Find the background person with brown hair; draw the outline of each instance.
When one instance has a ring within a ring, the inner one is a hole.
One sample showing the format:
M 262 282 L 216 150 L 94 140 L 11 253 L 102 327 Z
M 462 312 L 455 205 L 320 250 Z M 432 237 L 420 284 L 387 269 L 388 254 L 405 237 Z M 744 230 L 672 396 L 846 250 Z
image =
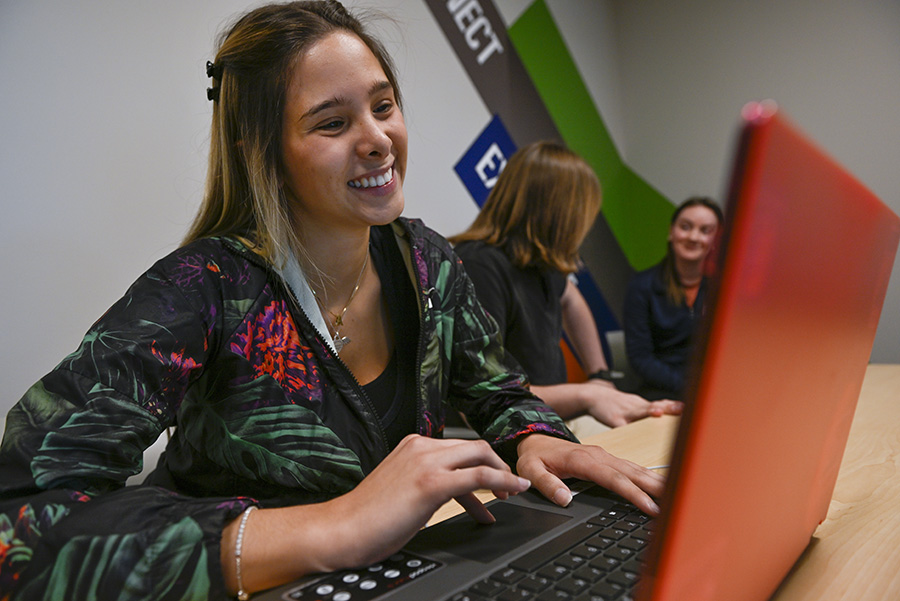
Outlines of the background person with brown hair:
M 536 142 L 517 151 L 508 162 L 475 221 L 465 232 L 450 238 L 476 288 L 481 303 L 497 322 L 506 348 L 519 361 L 532 384 L 531 390 L 568 420 L 587 414 L 612 428 L 648 416 L 680 412 L 680 403 L 665 401 L 651 403 L 638 396 L 620 391 L 605 376 L 608 372 L 595 320 L 585 299 L 568 275 L 578 270 L 578 250 L 599 212 L 601 201 L 600 183 L 590 166 L 576 154 L 557 143 Z M 582 383 L 568 383 L 564 356 L 559 344 L 564 331 L 585 372 L 597 376 Z

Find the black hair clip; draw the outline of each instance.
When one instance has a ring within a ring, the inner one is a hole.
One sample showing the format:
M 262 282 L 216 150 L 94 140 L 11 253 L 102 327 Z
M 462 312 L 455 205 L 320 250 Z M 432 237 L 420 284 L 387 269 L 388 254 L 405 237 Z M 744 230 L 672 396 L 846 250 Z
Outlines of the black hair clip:
M 206 73 L 208 77 L 217 79 L 221 79 L 223 68 L 221 64 L 217 65 L 207 60 L 206 67 Z
M 217 65 L 207 60 L 206 67 L 206 73 L 209 78 L 222 80 L 221 79 L 223 68 L 222 64 Z M 214 87 L 207 88 L 207 98 L 211 101 L 217 101 L 219 97 L 219 86 Z

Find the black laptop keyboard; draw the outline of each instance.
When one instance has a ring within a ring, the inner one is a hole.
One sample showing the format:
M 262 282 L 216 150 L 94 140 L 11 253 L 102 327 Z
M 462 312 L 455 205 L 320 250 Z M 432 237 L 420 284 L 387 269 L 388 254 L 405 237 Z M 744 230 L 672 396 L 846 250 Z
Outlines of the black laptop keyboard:
M 642 554 L 650 539 L 653 526 L 652 520 L 632 505 L 617 504 L 514 560 L 485 579 L 450 597 L 448 601 L 629 601 L 640 571 Z M 358 570 L 348 570 L 329 574 L 291 589 L 280 598 L 287 600 L 306 601 L 367 601 L 374 600 L 440 567 L 441 563 L 404 550 L 381 563 Z
M 617 505 L 515 560 L 486 579 L 451 597 L 451 601 L 629 601 L 640 572 L 642 554 L 648 543 L 653 526 L 651 519 L 631 505 Z

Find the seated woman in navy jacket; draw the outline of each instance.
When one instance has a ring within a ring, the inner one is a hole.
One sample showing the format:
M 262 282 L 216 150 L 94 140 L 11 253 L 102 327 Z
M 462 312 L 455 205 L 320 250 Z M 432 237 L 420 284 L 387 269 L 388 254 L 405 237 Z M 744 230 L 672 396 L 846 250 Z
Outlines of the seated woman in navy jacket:
M 627 355 L 631 367 L 644 383 L 639 393 L 648 398 L 680 398 L 684 385 L 686 364 L 690 354 L 692 335 L 698 319 L 703 313 L 706 289 L 705 264 L 723 219 L 722 211 L 714 201 L 705 197 L 691 197 L 680 204 L 671 219 L 666 256 L 659 264 L 636 275 L 630 283 L 626 295 L 623 315 Z

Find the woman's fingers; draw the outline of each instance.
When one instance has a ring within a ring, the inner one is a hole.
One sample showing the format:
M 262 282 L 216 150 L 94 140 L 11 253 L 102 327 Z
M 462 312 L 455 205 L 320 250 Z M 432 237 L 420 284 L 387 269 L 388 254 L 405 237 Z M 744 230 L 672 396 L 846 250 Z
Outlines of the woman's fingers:
M 476 521 L 483 524 L 489 524 L 494 523 L 496 519 L 482 502 L 472 493 L 467 493 L 454 498 L 472 518 Z
M 455 498 L 476 521 L 489 524 L 495 520 L 490 511 L 471 493 L 480 489 L 492 490 L 499 496 L 519 493 L 531 486 L 529 481 L 514 474 L 484 441 L 441 440 L 409 435 L 352 491 L 332 501 L 337 515 L 344 516 L 344 533 L 351 532 L 351 540 L 340 544 L 344 550 L 339 559 L 348 567 L 379 561 L 403 546 L 431 517 L 440 506 Z
M 531 468 L 523 468 L 530 473 L 535 486 L 546 498 L 563 507 L 567 506 L 572 501 L 572 493 L 562 480 L 548 470 L 539 462 L 533 465 L 533 475 Z
M 568 441 L 537 435 L 531 435 L 519 444 L 518 473 L 531 479 L 534 484 L 547 498 L 560 505 L 566 505 L 571 499 L 571 493 L 562 480 L 573 477 L 594 482 L 620 495 L 649 515 L 659 514 L 659 508 L 652 498 L 662 495 L 665 481 L 662 476 L 628 461 L 612 456 L 600 447 L 574 444 Z
M 593 477 L 589 479 L 602 485 L 606 488 L 628 500 L 645 513 L 652 516 L 658 515 L 661 510 L 652 497 L 662 495 L 662 482 L 658 483 L 650 479 L 645 478 L 642 474 L 631 469 L 627 466 L 618 466 L 606 464 L 593 466 Z M 653 490 L 653 496 L 648 493 Z
M 683 403 L 678 401 L 668 400 L 662 400 L 658 401 L 649 402 L 648 415 L 652 416 L 671 415 L 680 415 L 683 411 Z
M 524 491 L 530 486 L 530 482 L 512 473 L 510 469 L 485 441 L 451 440 L 434 439 L 418 436 L 408 436 L 398 446 L 358 488 L 369 496 L 407 505 L 426 520 L 442 504 L 454 497 L 478 522 L 493 521 L 493 517 L 471 493 L 480 489 L 488 489 L 501 498 Z

